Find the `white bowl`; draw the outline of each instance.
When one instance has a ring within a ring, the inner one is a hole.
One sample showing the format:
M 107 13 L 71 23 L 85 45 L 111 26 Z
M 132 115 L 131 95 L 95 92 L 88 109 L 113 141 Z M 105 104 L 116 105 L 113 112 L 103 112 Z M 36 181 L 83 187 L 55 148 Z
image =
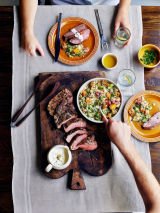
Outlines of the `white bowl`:
M 55 145 L 53 148 L 52 147 L 48 153 L 47 158 L 49 164 L 48 165 L 45 170 L 46 172 L 50 172 L 52 168 L 56 169 L 57 170 L 61 170 L 67 168 L 70 164 L 72 160 L 72 156 L 71 151 L 70 151 L 68 146 L 62 145 Z M 66 155 L 65 158 L 66 156 L 66 160 L 65 163 L 61 165 L 57 165 L 55 162 L 55 156 L 58 155 L 58 150 L 60 153 L 67 152 L 63 155 Z
M 90 82 L 100 80 L 105 80 L 115 85 L 118 89 L 121 95 L 121 104 L 118 110 L 118 111 L 112 118 L 118 115 L 119 112 L 122 106 L 122 94 L 120 88 L 112 81 L 106 78 L 94 78 L 92 79 L 91 79 L 87 81 L 83 84 L 82 85 L 79 89 L 78 93 L 77 94 L 77 105 L 79 110 L 84 117 L 88 120 L 95 123 L 103 123 L 103 121 L 98 121 L 93 119 L 86 116 L 87 115 L 83 113 L 80 107 L 79 102 L 79 96 L 82 90 L 84 90 L 84 89 Z

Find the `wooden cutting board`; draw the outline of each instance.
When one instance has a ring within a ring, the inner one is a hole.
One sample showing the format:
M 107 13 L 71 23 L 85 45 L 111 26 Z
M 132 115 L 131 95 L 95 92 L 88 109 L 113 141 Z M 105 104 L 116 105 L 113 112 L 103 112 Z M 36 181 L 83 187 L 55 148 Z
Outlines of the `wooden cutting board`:
M 108 171 L 111 166 L 112 162 L 110 141 L 107 138 L 105 133 L 103 124 L 99 124 L 97 125 L 87 121 L 88 127 L 94 131 L 98 144 L 98 148 L 93 151 L 84 151 L 80 150 L 76 151 L 71 151 L 73 159 L 69 167 L 63 170 L 53 170 L 49 173 L 45 173 L 45 168 L 48 164 L 47 159 L 47 154 L 51 147 L 58 144 L 67 144 L 64 138 L 65 134 L 63 129 L 57 129 L 54 123 L 53 117 L 48 114 L 47 108 L 48 102 L 52 98 L 48 95 L 54 86 L 55 83 L 59 81 L 60 82 L 60 86 L 55 95 L 64 88 L 69 88 L 73 92 L 74 100 L 74 104 L 80 117 L 82 117 L 77 108 L 76 103 L 76 98 L 77 92 L 80 86 L 86 81 L 92 78 L 99 77 L 105 77 L 105 73 L 99 71 L 95 72 L 91 71 L 89 72 L 83 71 L 85 72 L 72 72 L 40 73 L 37 79 L 40 84 L 37 99 L 38 101 L 46 97 L 44 102 L 41 103 L 38 114 L 40 119 L 37 123 L 39 124 L 41 136 L 40 138 L 41 144 L 40 143 L 41 151 L 41 168 L 45 175 L 51 178 L 55 179 L 59 178 L 63 176 L 69 172 L 68 187 L 71 189 L 79 190 L 86 189 L 85 184 L 83 178 L 81 174 L 81 170 L 83 170 L 89 174 L 93 176 L 99 176 L 103 175 Z

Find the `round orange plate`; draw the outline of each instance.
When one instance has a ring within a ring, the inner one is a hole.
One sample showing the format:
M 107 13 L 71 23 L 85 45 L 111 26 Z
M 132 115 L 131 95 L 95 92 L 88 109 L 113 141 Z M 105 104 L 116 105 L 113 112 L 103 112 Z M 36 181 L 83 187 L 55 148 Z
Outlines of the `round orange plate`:
M 128 115 L 128 111 L 131 107 L 136 99 L 141 96 L 144 96 L 145 100 L 146 100 L 150 103 L 154 103 L 154 105 L 150 113 L 153 115 L 158 112 L 160 111 L 160 94 L 159 92 L 151 91 L 144 91 L 137 93 L 137 94 L 130 98 L 125 107 L 124 112 L 124 121 L 130 125 L 131 127 L 131 131 L 133 136 L 140 140 L 144 142 L 156 142 L 160 141 L 160 125 L 157 126 L 150 130 L 146 130 L 142 128 L 140 123 L 139 122 L 131 121 L 131 118 L 129 114 Z
M 84 47 L 88 47 L 89 48 L 89 52 L 84 55 L 83 57 L 79 57 L 69 58 L 65 53 L 63 49 L 61 48 L 59 57 L 59 61 L 60 61 L 65 64 L 72 65 L 78 65 L 82 64 L 91 59 L 91 58 L 96 52 L 98 48 L 99 43 L 99 39 L 98 34 L 95 28 L 91 23 L 84 19 L 77 17 L 70 17 L 62 19 L 61 28 L 61 40 L 63 36 L 63 35 L 71 29 L 78 25 L 83 24 L 85 24 L 91 31 L 89 38 L 83 42 Z M 55 54 L 55 40 L 57 28 L 57 22 L 51 29 L 48 36 L 48 45 L 51 52 L 54 57 Z

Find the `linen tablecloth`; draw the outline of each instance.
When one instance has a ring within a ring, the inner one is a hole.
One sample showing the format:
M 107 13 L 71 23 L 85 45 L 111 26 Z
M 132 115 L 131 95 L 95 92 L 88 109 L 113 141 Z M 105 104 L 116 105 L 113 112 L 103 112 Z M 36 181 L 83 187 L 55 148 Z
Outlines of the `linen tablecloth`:
M 12 144 L 14 160 L 12 185 L 14 209 L 15 213 L 37 213 L 80 212 L 115 212 L 144 211 L 144 205 L 135 183 L 134 178 L 125 160 L 116 147 L 112 144 L 113 154 L 113 164 L 108 173 L 100 177 L 93 177 L 83 173 L 84 179 L 87 187 L 86 191 L 72 191 L 66 188 L 67 179 L 67 175 L 57 180 L 53 180 L 46 177 L 40 170 L 37 163 L 37 144 L 41 144 L 38 140 L 36 129 L 36 116 L 34 111 L 30 116 L 20 127 L 12 129 Z M 60 63 L 53 63 L 53 58 L 48 51 L 47 42 L 47 35 L 50 28 L 56 21 L 56 16 L 59 12 L 63 12 L 63 17 L 74 16 L 82 17 L 88 20 L 97 28 L 97 25 L 94 12 L 94 8 L 98 8 L 104 29 L 104 33 L 109 39 L 110 35 L 110 27 L 115 8 L 111 6 L 106 6 L 43 6 L 38 8 L 35 23 L 35 33 L 45 52 L 45 57 L 30 57 L 20 48 L 18 15 L 16 7 L 14 10 L 14 21 L 13 44 L 13 66 L 12 99 L 12 115 L 21 106 L 34 88 L 34 78 L 41 72 L 74 71 L 78 71 L 103 70 L 98 61 L 104 53 L 99 49 L 92 59 L 83 65 L 77 66 L 67 66 Z M 107 71 L 106 76 L 110 79 L 116 82 L 119 71 L 124 68 L 130 68 L 135 71 L 137 79 L 132 91 L 133 94 L 144 89 L 144 70 L 135 59 L 138 50 L 142 44 L 142 27 L 141 8 L 133 5 L 130 9 L 130 20 L 132 32 L 132 40 L 129 46 L 120 50 L 115 47 L 111 42 L 111 51 L 118 55 L 119 61 L 118 67 L 113 71 Z M 138 141 L 132 137 L 132 140 L 135 144 L 140 154 L 150 168 L 150 155 L 148 143 L 143 143 Z M 34 103 L 33 99 L 25 109 L 24 114 L 29 110 Z M 124 104 L 128 97 L 124 97 Z

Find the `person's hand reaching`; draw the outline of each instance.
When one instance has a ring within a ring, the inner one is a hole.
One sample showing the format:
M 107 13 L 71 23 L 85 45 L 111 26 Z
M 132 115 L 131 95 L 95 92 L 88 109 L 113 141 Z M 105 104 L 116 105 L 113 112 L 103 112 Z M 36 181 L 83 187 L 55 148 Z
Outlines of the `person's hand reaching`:
M 23 33 L 22 36 L 22 46 L 28 54 L 32 56 L 36 56 L 37 54 L 37 52 L 40 56 L 44 56 L 44 52 L 40 44 L 34 34 L 35 33 Z
M 125 9 L 123 9 L 119 8 L 118 12 L 115 19 L 114 30 L 113 37 L 117 36 L 116 35 L 116 31 L 117 31 L 119 27 L 125 27 L 129 29 L 130 30 L 129 15 L 127 10 Z M 128 43 L 129 45 L 129 43 L 131 39 L 127 42 L 126 46 Z
M 125 123 L 121 122 L 122 121 L 109 120 L 103 119 L 105 124 L 106 132 L 111 141 L 122 151 L 124 151 L 130 149 L 132 145 L 131 140 L 131 131 L 130 126 Z

